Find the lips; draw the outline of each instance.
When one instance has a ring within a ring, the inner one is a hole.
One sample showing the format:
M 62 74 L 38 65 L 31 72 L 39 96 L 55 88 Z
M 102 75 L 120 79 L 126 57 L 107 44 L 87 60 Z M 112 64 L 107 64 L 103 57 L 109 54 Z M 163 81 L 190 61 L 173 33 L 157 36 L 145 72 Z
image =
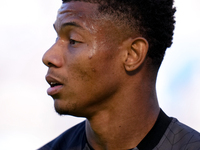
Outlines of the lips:
M 59 93 L 63 86 L 63 83 L 62 83 L 58 80 L 55 78 L 48 75 L 46 77 L 46 81 L 48 82 L 50 86 L 47 90 L 47 94 L 51 96 L 52 96 Z

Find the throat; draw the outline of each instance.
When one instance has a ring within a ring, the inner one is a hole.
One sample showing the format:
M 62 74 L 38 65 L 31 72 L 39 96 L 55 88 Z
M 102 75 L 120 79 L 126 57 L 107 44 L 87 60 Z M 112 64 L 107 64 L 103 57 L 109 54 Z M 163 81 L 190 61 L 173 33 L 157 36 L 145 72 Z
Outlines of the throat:
M 95 150 L 103 150 L 124 149 L 132 149 L 136 147 L 148 133 L 151 130 L 157 119 L 159 111 L 158 112 L 154 114 L 150 114 L 151 115 L 149 118 L 149 114 L 143 114 L 138 115 L 134 114 L 123 116 L 122 114 L 120 115 L 112 115 L 112 118 L 107 115 L 98 116 L 98 117 L 86 121 L 86 134 L 88 142 Z

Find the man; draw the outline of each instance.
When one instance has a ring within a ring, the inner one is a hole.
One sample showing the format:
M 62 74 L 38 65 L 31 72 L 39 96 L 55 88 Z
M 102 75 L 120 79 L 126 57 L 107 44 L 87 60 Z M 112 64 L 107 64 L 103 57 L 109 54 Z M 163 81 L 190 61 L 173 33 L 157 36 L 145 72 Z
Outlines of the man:
M 46 91 L 53 98 L 56 111 L 62 115 L 71 115 L 79 117 L 86 117 L 85 121 L 73 127 L 65 132 L 55 139 L 44 146 L 40 150 L 129 150 L 187 150 L 196 150 L 200 149 L 200 134 L 194 130 L 181 123 L 174 118 L 170 118 L 160 109 L 157 99 L 155 86 L 157 73 L 163 58 L 166 49 L 171 46 L 174 27 L 174 18 L 175 8 L 173 8 L 173 0 L 132 0 L 128 1 L 114 0 L 107 1 L 108 0 L 64 0 L 59 12 L 54 27 L 57 33 L 58 37 L 54 45 L 44 54 L 43 59 L 44 64 L 49 68 L 46 78 L 51 87 Z

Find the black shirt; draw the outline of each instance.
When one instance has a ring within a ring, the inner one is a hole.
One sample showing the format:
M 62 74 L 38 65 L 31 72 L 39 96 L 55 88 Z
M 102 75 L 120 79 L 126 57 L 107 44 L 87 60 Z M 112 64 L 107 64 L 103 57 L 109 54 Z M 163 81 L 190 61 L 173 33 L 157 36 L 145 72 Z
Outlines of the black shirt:
M 178 119 L 168 117 L 161 109 L 158 118 L 155 124 L 148 134 L 145 137 L 138 145 L 137 147 L 132 149 L 133 150 L 200 150 L 200 133 L 181 123 L 177 120 Z M 93 150 L 91 146 L 88 143 L 86 138 L 85 127 L 85 121 L 83 121 L 63 133 L 55 139 L 45 145 L 39 149 L 37 150 Z

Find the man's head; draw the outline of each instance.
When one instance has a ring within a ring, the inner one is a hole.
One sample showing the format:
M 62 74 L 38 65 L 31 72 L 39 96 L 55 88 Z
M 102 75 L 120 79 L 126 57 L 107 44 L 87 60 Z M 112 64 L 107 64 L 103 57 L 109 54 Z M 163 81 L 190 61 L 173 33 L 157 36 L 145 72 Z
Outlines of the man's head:
M 98 3 L 98 11 L 103 15 L 109 15 L 116 24 L 121 25 L 123 32 L 127 32 L 131 34 L 135 31 L 141 36 L 147 40 L 149 44 L 149 48 L 147 56 L 151 58 L 153 65 L 157 68 L 159 68 L 164 56 L 166 49 L 171 46 L 173 38 L 173 34 L 175 21 L 174 18 L 174 14 L 176 10 L 173 6 L 173 0 L 63 0 L 63 3 L 74 1 L 80 1 L 92 3 Z
M 59 10 L 57 18 L 54 27 L 57 33 L 58 37 L 54 45 L 44 54 L 43 61 L 49 68 L 46 78 L 51 87 L 48 90 L 48 94 L 52 96 L 55 101 L 54 104 L 57 112 L 61 114 L 68 114 L 78 116 L 91 117 L 98 112 L 102 112 L 106 110 L 112 111 L 118 107 L 124 107 L 133 100 L 134 95 L 138 97 L 140 93 L 146 100 L 145 95 L 153 95 L 147 92 L 153 90 L 155 75 L 151 78 L 151 73 L 147 71 L 149 67 L 142 67 L 150 61 L 151 66 L 155 66 L 156 70 L 158 69 L 164 54 L 166 48 L 170 46 L 172 38 L 174 25 L 174 20 L 173 15 L 175 10 L 172 7 L 172 3 L 163 0 L 159 2 L 147 0 L 144 3 L 143 0 L 127 2 L 121 1 L 113 2 L 115 1 L 93 1 L 89 2 L 83 1 L 65 1 Z

